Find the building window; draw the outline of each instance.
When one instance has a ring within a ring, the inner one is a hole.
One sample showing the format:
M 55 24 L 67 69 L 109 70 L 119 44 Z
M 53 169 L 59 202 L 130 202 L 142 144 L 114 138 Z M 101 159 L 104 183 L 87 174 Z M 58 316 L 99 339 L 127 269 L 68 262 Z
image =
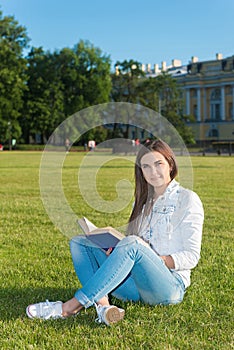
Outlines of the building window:
M 211 93 L 210 106 L 210 119 L 213 120 L 217 121 L 221 120 L 221 90 L 218 88 L 214 89 L 213 89 Z
M 213 129 L 209 130 L 208 137 L 212 137 L 213 139 L 213 137 L 218 138 L 219 137 L 219 133 L 217 129 L 215 128 L 211 128 Z
M 220 88 L 215 88 L 217 89 L 213 89 L 211 93 L 211 100 L 221 100 L 221 92 Z

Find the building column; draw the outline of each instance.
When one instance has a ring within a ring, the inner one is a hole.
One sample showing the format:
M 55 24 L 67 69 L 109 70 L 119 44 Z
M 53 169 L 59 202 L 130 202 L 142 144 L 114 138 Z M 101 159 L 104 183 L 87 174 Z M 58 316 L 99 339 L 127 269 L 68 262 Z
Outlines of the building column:
M 203 92 L 204 96 L 203 103 L 203 123 L 207 118 L 208 120 L 206 113 L 207 115 L 207 108 L 206 93 L 206 89 L 204 88 Z
M 221 89 L 221 119 L 222 121 L 225 120 L 225 86 L 222 86 Z
M 189 115 L 190 115 L 190 90 L 188 87 L 186 90 L 186 114 Z
M 232 87 L 232 120 L 234 120 L 234 84 Z
M 197 121 L 200 122 L 201 120 L 201 90 L 199 87 L 197 90 Z

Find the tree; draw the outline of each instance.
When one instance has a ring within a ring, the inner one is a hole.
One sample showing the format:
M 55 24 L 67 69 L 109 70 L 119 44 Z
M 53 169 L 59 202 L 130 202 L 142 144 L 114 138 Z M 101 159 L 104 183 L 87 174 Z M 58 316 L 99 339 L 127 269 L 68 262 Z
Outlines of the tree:
M 23 57 L 23 50 L 28 46 L 29 39 L 26 33 L 26 29 L 18 24 L 18 22 L 11 16 L 7 17 L 3 17 L 0 10 L 0 134 L 1 142 L 5 142 L 9 141 L 9 146 L 11 149 L 11 138 L 19 139 L 21 134 L 21 130 L 18 119 L 21 113 L 23 105 L 23 93 L 26 88 L 25 82 L 26 80 L 26 61 Z
M 176 128 L 180 135 L 183 139 L 185 143 L 190 144 L 194 144 L 194 138 L 191 130 L 186 124 L 186 122 L 191 121 L 192 116 L 187 116 L 183 114 L 183 110 L 184 102 L 181 91 L 177 83 L 176 79 L 169 74 L 165 72 L 154 78 L 149 78 L 142 81 L 141 82 L 138 87 L 138 94 L 140 99 L 140 103 L 145 106 L 157 111 L 164 117 Z
M 24 139 L 28 143 L 31 136 L 35 140 L 36 135 L 40 136 L 41 140 L 36 140 L 44 143 L 64 118 L 64 101 L 62 89 L 62 83 L 60 77 L 57 72 L 57 55 L 49 52 L 45 53 L 42 48 L 32 48 L 27 58 L 28 64 L 28 71 L 27 90 L 24 96 L 25 104 L 24 113 L 20 119 L 23 130 Z
M 112 84 L 111 99 L 115 102 L 129 102 L 136 103 L 140 101 L 138 101 L 137 90 L 139 83 L 139 78 L 144 77 L 145 73 L 142 71 L 140 62 L 132 60 L 120 62 L 116 62 L 115 67 L 115 72 L 112 76 Z
M 73 49 L 65 48 L 60 51 L 55 51 L 54 53 L 44 52 L 42 48 L 33 48 L 27 57 L 28 63 L 28 79 L 27 84 L 28 90 L 25 94 L 25 114 L 21 119 L 25 137 L 28 141 L 30 136 L 41 135 L 41 142 L 45 143 L 56 127 L 69 116 L 89 106 L 107 102 L 109 99 L 111 85 L 110 74 L 110 61 L 109 57 L 102 55 L 101 50 L 86 42 L 80 41 Z M 64 130 L 65 134 L 70 130 Z
M 111 88 L 110 69 L 110 60 L 109 56 L 104 55 L 100 49 L 95 47 L 87 41 L 81 41 L 72 49 L 66 48 L 62 49 L 58 56 L 59 73 L 63 87 L 64 99 L 64 110 L 67 117 L 87 107 L 98 104 L 108 102 Z
M 132 59 L 128 61 L 124 60 L 123 62 L 117 61 L 115 65 L 115 72 L 112 76 L 112 83 L 111 100 L 115 102 L 122 102 L 139 103 L 138 90 L 139 82 L 141 78 L 145 76 L 145 74 L 141 68 L 141 64 L 137 61 Z M 114 125 L 112 136 L 114 137 L 119 136 L 129 137 L 129 131 L 131 120 L 134 120 L 134 115 L 126 115 L 126 124 L 124 129 L 122 125 L 118 125 L 118 119 Z M 126 112 L 128 114 L 127 109 Z
M 108 138 L 108 129 L 101 125 L 91 129 L 81 136 L 80 141 L 79 139 L 79 144 L 84 144 L 82 145 L 88 144 L 88 141 L 91 140 L 95 140 L 96 144 L 98 144 L 104 141 Z

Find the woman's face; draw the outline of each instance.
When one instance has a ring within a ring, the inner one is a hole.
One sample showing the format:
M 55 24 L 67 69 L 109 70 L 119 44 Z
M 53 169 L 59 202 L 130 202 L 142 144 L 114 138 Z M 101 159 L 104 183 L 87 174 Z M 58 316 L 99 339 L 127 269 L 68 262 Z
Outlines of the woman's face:
M 170 167 L 167 161 L 164 156 L 160 153 L 156 151 L 154 151 L 146 154 L 142 157 L 140 163 L 143 174 L 144 177 L 147 182 L 148 183 L 153 186 L 156 192 L 160 190 L 161 193 L 162 189 L 164 191 L 166 187 L 167 187 L 171 180 L 170 175 Z

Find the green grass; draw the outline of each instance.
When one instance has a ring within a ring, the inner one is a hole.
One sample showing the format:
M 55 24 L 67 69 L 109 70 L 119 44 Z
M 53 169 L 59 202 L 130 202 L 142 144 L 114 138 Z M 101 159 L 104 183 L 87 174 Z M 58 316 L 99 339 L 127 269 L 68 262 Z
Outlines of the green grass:
M 234 164 L 234 157 L 193 157 L 194 175 L 194 189 L 200 196 L 204 204 L 205 212 L 205 220 L 201 260 L 192 275 L 192 284 L 186 293 L 184 301 L 180 305 L 152 307 L 140 304 L 124 303 L 114 300 L 117 305 L 125 308 L 126 316 L 122 322 L 110 327 L 96 324 L 94 320 L 96 316 L 94 308 L 90 308 L 77 317 L 61 320 L 42 321 L 28 319 L 25 314 L 25 308 L 29 303 L 42 301 L 47 298 L 65 300 L 73 296 L 76 289 L 80 286 L 73 270 L 68 244 L 69 240 L 51 223 L 41 201 L 39 185 L 39 169 L 41 157 L 41 152 L 1 152 L 0 157 L 0 231 L 1 277 L 0 300 L 0 328 L 1 332 L 0 349 L 57 349 L 125 349 L 193 349 L 233 349 L 233 264 L 234 188 L 233 184 Z M 77 170 L 84 153 L 73 153 L 68 155 L 64 165 L 63 176 L 66 197 L 77 216 L 86 215 L 99 226 L 110 224 L 116 227 L 126 224 L 131 205 L 117 214 L 104 214 L 94 210 L 82 198 L 77 188 Z M 107 163 L 98 174 L 98 190 L 105 200 L 116 198 L 115 183 L 123 176 L 133 182 L 132 163 L 122 159 Z

